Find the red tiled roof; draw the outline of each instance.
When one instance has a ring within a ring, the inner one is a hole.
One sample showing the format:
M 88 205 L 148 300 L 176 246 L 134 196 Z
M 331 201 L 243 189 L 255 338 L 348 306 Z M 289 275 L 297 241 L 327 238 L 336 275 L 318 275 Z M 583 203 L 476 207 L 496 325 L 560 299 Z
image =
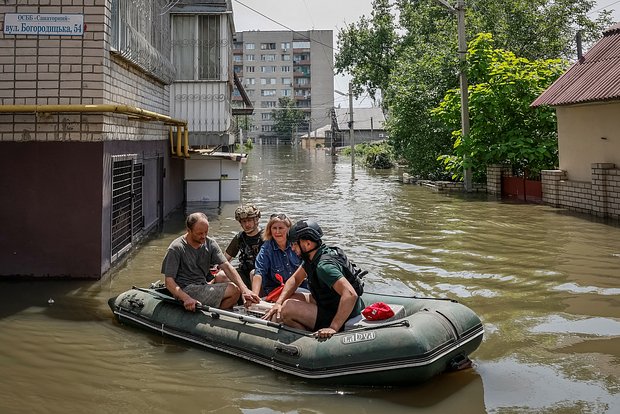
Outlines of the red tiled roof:
M 556 106 L 590 102 L 616 100 L 620 99 L 620 23 L 612 26 L 604 32 L 604 37 L 600 40 L 584 55 L 582 60 L 577 62 L 572 66 L 530 105 L 533 106 L 545 105 Z

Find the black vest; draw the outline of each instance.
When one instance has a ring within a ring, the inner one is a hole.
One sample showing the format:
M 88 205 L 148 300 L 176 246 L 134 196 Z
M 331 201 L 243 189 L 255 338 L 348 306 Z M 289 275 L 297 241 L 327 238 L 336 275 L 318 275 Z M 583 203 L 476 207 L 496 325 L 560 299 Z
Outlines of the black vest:
M 304 268 L 308 277 L 308 284 L 312 295 L 317 302 L 317 306 L 326 308 L 335 312 L 339 305 L 340 299 L 340 295 L 329 286 L 319 280 L 316 271 L 319 262 L 327 262 L 336 265 L 355 290 L 358 296 L 362 296 L 364 283 L 361 279 L 367 272 L 360 269 L 348 259 L 344 252 L 338 247 L 333 247 L 321 246 L 318 252 L 319 256 L 309 263 L 304 263 Z

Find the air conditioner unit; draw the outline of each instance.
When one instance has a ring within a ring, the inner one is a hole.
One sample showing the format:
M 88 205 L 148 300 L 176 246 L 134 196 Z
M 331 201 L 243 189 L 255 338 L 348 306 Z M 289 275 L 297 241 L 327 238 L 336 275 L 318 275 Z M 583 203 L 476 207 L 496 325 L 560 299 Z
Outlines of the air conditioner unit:
M 385 134 L 383 133 L 379 133 L 379 138 L 384 138 L 385 136 Z

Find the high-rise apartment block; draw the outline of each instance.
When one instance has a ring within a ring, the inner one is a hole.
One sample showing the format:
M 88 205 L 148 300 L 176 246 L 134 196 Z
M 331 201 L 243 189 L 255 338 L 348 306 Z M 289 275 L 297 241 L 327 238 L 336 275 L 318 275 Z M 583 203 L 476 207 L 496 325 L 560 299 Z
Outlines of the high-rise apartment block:
M 334 86 L 333 47 L 333 30 L 311 30 L 302 32 L 292 31 L 245 31 L 235 33 L 233 48 L 233 67 L 254 107 L 254 114 L 237 121 L 245 136 L 260 143 L 290 142 L 291 137 L 278 137 L 274 129 L 274 111 L 278 110 L 280 98 L 291 98 L 304 113 L 305 119 L 296 126 L 292 136 L 296 137 L 313 130 L 330 124 L 330 110 L 333 106 Z M 233 100 L 241 100 L 241 96 L 236 90 Z

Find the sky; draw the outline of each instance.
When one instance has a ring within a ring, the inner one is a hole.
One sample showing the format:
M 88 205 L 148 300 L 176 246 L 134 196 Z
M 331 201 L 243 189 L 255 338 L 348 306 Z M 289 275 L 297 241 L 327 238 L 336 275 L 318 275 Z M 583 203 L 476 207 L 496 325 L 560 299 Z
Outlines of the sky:
M 232 0 L 235 26 L 235 31 L 262 30 L 291 30 L 301 31 L 313 29 L 320 30 L 334 30 L 334 46 L 336 49 L 336 39 L 338 31 L 350 24 L 357 22 L 362 15 L 370 16 L 372 9 L 372 0 Z M 613 17 L 615 21 L 620 21 L 620 0 L 598 0 L 593 10 L 603 9 L 614 10 Z M 335 76 L 334 89 L 347 93 L 350 76 Z M 365 95 L 355 101 L 354 107 L 372 107 L 372 101 Z M 335 94 L 335 105 L 340 104 L 344 107 L 348 106 L 348 97 Z M 456 3 L 456 0 L 447 0 L 451 3 Z

